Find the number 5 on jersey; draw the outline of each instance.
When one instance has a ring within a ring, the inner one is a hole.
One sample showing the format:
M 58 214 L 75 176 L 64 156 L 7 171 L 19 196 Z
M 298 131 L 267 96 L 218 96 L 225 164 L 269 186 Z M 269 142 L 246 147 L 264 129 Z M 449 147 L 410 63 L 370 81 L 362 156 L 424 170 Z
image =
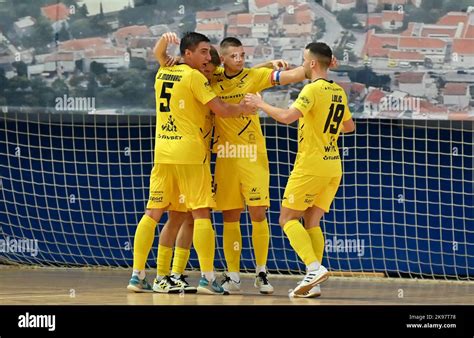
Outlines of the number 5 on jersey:
M 173 85 L 174 87 L 174 82 L 163 82 L 160 97 L 160 99 L 165 100 L 166 100 L 166 105 L 162 102 L 160 102 L 160 112 L 170 112 L 170 107 L 171 93 L 166 90 L 168 89 L 172 89 Z

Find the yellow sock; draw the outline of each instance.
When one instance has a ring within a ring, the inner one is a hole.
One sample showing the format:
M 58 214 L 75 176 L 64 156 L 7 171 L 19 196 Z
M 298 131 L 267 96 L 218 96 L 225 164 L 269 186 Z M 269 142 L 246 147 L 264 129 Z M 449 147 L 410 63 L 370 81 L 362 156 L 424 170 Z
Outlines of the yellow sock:
M 260 222 L 252 221 L 252 227 L 253 225 L 252 234 L 252 240 L 256 261 L 256 266 L 265 266 L 267 261 L 269 246 L 269 239 L 270 237 L 268 223 L 266 218 Z
M 137 227 L 134 238 L 134 249 L 133 258 L 134 256 L 133 269 L 136 270 L 144 270 L 147 258 L 150 250 L 152 246 L 155 235 L 156 221 L 152 218 L 145 214 L 141 219 Z
M 168 276 L 170 273 L 170 268 L 173 250 L 171 247 L 164 246 L 159 244 L 158 248 L 157 267 L 157 276 Z
M 213 272 L 214 268 L 215 240 L 215 234 L 210 219 L 194 219 L 194 228 L 193 239 L 194 247 L 197 253 L 201 272 Z
M 223 246 L 225 258 L 227 265 L 228 272 L 240 272 L 240 259 L 242 247 L 242 239 L 240 226 L 240 222 L 224 222 L 223 239 Z
M 298 255 L 307 266 L 317 260 L 312 244 L 311 239 L 309 235 L 306 231 L 301 223 L 297 220 L 291 220 L 286 223 L 283 228 L 285 233 L 289 239 L 291 245 Z
M 325 245 L 324 236 L 320 227 L 321 226 L 317 226 L 311 228 L 307 230 L 307 232 L 311 238 L 313 249 L 319 262 L 322 263 L 323 256 Z
M 185 248 L 177 247 L 175 247 L 174 257 L 173 260 L 172 273 L 175 274 L 183 274 L 190 256 L 190 250 Z

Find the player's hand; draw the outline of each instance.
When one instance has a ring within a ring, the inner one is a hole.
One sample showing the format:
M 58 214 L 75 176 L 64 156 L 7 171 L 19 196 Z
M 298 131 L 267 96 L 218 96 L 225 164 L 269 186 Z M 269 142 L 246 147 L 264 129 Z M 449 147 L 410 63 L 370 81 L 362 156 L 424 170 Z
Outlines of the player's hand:
M 171 32 L 167 32 L 162 35 L 163 40 L 164 38 L 168 44 L 175 44 L 179 45 L 180 41 L 176 34 L 177 33 Z
M 289 69 L 289 65 L 288 62 L 282 59 L 277 59 L 279 60 L 274 60 L 270 61 L 275 71 L 276 70 L 285 70 Z
M 180 63 L 181 59 L 181 57 L 179 56 L 174 56 L 176 57 L 171 56 L 167 56 L 167 59 L 165 65 L 166 67 L 170 67 Z
M 254 106 L 258 108 L 263 102 L 263 100 L 260 94 L 259 93 L 255 94 L 247 93 L 243 101 L 246 103 L 246 104 Z
M 257 107 L 251 104 L 247 104 L 244 100 L 241 100 L 239 104 L 240 108 L 241 112 L 242 110 L 242 115 L 255 115 L 257 112 Z
M 338 62 L 337 58 L 333 55 L 331 61 L 329 65 L 329 69 L 336 69 L 338 66 Z

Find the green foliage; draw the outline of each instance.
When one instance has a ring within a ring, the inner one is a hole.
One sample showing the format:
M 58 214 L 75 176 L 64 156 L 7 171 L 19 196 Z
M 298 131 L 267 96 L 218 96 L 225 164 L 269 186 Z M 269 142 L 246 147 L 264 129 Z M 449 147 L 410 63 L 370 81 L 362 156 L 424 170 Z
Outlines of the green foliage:
M 347 29 L 351 29 L 355 27 L 354 26 L 359 24 L 359 23 L 352 10 L 343 10 L 339 11 L 336 17 L 338 21 L 343 27 Z

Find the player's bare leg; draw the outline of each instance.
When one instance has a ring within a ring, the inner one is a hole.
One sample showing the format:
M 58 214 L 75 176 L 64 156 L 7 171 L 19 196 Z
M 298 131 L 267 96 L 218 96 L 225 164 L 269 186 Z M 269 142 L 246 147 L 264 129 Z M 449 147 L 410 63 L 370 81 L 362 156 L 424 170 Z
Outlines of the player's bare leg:
M 252 223 L 252 242 L 256 259 L 256 276 L 254 286 L 263 294 L 272 294 L 274 290 L 273 286 L 269 283 L 267 274 L 266 265 L 268 256 L 270 236 L 269 227 L 266 215 L 267 206 L 248 206 L 250 216 Z
M 323 282 L 328 279 L 328 272 L 326 268 L 322 266 L 318 260 L 314 251 L 310 235 L 307 232 L 299 220 L 303 216 L 304 211 L 287 208 L 282 206 L 279 222 L 290 241 L 290 244 L 305 264 L 307 269 L 307 274 L 295 289 L 290 294 L 290 296 L 297 296 L 302 295 L 311 290 L 314 286 Z

